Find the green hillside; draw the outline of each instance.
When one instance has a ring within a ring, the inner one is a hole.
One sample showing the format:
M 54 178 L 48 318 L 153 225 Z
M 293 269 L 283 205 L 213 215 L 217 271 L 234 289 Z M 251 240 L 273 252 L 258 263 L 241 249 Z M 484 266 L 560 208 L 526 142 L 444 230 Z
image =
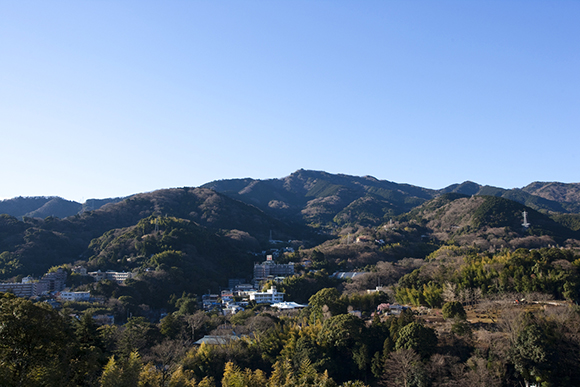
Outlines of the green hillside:
M 385 217 L 406 212 L 414 207 L 435 196 L 435 191 L 406 184 L 400 184 L 379 180 L 369 176 L 361 177 L 331 174 L 319 171 L 300 170 L 282 179 L 258 180 L 224 180 L 209 183 L 203 186 L 253 205 L 281 219 L 297 221 L 303 223 L 331 229 L 346 222 L 379 225 Z M 369 216 L 369 205 L 360 207 L 363 202 L 368 202 L 368 197 L 373 197 L 381 202 L 380 208 L 372 210 L 373 215 Z M 357 207 L 365 213 L 358 214 Z M 237 189 L 232 193 L 232 187 Z
M 168 216 L 190 223 L 207 230 L 210 234 L 231 235 L 245 251 L 268 246 L 268 240 L 271 234 L 278 239 L 287 240 L 294 239 L 303 240 L 308 244 L 325 238 L 313 233 L 307 228 L 273 218 L 255 207 L 219 194 L 212 190 L 200 188 L 184 188 L 157 191 L 145 194 L 135 195 L 117 203 L 111 203 L 97 210 L 86 212 L 62 219 L 50 217 L 44 219 L 26 218 L 22 221 L 4 214 L 0 220 L 0 245 L 3 262 L 11 262 L 3 270 L 1 277 L 5 279 L 17 275 L 40 275 L 53 266 L 65 263 L 72 263 L 80 259 L 86 259 L 92 255 L 89 245 L 93 239 L 118 233 L 127 228 L 135 227 L 144 219 L 154 216 Z M 134 252 L 126 252 L 122 249 L 116 253 L 119 259 L 130 257 Z M 107 263 L 116 264 L 110 259 L 106 259 Z M 124 269 L 130 269 L 134 265 L 127 265 Z M 105 269 L 104 264 L 98 266 Z

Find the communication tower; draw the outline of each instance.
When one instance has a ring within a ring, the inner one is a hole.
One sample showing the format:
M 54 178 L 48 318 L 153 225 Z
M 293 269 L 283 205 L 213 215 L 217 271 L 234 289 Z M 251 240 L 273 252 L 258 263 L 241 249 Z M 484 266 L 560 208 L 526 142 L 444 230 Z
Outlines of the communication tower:
M 522 226 L 527 229 L 531 225 L 527 220 L 527 211 L 523 211 L 523 221 Z

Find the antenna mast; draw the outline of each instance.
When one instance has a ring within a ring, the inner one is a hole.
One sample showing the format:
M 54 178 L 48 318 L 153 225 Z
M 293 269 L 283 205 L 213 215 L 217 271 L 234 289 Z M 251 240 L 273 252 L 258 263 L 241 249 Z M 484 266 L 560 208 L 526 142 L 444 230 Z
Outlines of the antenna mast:
M 527 220 L 527 214 L 529 214 L 525 211 L 523 211 L 523 221 L 522 226 L 527 229 L 531 225 Z

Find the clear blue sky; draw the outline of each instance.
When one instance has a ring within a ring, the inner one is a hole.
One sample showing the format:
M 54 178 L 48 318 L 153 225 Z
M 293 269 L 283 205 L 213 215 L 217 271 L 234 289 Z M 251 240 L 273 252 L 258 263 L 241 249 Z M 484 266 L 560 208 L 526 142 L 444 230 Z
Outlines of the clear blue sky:
M 373 177 L 437 189 L 467 180 L 506 188 L 521 187 L 535 181 L 580 182 L 580 1 L 192 1 L 0 1 L 0 197 L 55 195 L 71 200 L 120 196 L 163 188 L 200 185 L 215 179 L 284 177 L 301 168 Z

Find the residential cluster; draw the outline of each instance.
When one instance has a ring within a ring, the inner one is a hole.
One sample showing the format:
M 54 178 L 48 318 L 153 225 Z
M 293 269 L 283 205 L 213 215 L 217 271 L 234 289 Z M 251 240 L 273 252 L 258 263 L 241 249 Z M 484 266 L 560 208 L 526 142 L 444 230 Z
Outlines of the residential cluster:
M 265 261 L 254 264 L 254 276 L 251 283 L 245 283 L 245 279 L 229 279 L 229 289 L 221 290 L 220 294 L 208 294 L 202 295 L 201 303 L 204 310 L 218 309 L 225 314 L 234 314 L 245 309 L 249 303 L 264 304 L 283 310 L 302 308 L 307 306 L 284 300 L 285 293 L 277 290 L 276 286 L 272 286 L 264 291 L 260 291 L 266 282 L 271 281 L 280 282 L 285 278 L 295 274 L 293 263 L 279 264 L 274 261 L 274 257 L 292 248 L 285 248 L 267 252 Z M 57 301 L 66 302 L 90 302 L 95 300 L 88 291 L 71 291 L 66 288 L 67 272 L 60 267 L 55 271 L 47 273 L 37 280 L 30 276 L 23 278 L 21 283 L 0 283 L 0 292 L 9 292 L 19 297 L 31 298 L 43 296 L 54 306 L 59 306 Z M 95 282 L 109 280 L 121 284 L 134 277 L 132 272 L 103 271 L 99 270 L 90 272 L 84 267 L 77 266 L 72 268 L 73 273 L 86 277 L 92 277 Z
M 285 293 L 277 291 L 276 286 L 272 286 L 268 289 L 264 291 L 259 290 L 265 282 L 273 280 L 279 282 L 285 278 L 294 275 L 294 263 L 282 264 L 278 264 L 273 260 L 274 254 L 268 254 L 264 262 L 254 264 L 254 277 L 251 284 L 243 283 L 243 279 L 229 279 L 229 289 L 222 290 L 220 294 L 208 294 L 202 295 L 202 305 L 204 310 L 219 309 L 225 314 L 234 314 L 245 309 L 250 302 L 261 304 L 268 304 L 272 307 L 284 310 L 302 308 L 306 306 L 292 302 L 284 302 Z M 285 249 L 279 251 L 285 252 Z
M 18 297 L 28 298 L 32 298 L 44 296 L 50 299 L 57 299 L 63 301 L 91 301 L 90 292 L 86 291 L 77 292 L 65 290 L 67 277 L 67 272 L 60 267 L 56 270 L 45 274 L 39 279 L 29 276 L 22 278 L 21 283 L 0 283 L 0 292 L 6 292 L 11 293 Z M 98 282 L 106 279 L 119 283 L 123 283 L 127 278 L 132 278 L 133 274 L 129 272 L 117 272 L 111 271 L 101 272 L 100 270 L 93 272 L 87 272 L 86 268 L 82 267 L 76 267 L 71 270 L 80 275 L 93 277 L 95 282 Z
M 284 310 L 303 308 L 307 306 L 291 302 L 284 302 L 285 293 L 279 292 L 275 286 L 272 286 L 268 289 L 264 291 L 259 291 L 249 284 L 239 284 L 232 289 L 222 290 L 220 294 L 206 294 L 202 295 L 202 305 L 204 310 L 209 310 L 216 309 L 220 310 L 225 314 L 234 314 L 245 309 L 251 301 L 257 304 L 268 304 L 272 307 Z

